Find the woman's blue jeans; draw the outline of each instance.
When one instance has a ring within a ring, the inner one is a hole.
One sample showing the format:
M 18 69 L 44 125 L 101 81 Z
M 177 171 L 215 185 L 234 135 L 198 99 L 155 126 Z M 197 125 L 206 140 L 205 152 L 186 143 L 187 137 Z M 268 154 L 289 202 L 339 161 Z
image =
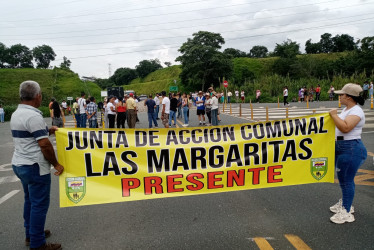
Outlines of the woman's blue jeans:
M 336 141 L 335 152 L 335 165 L 339 182 L 342 192 L 343 207 L 349 212 L 353 202 L 355 190 L 355 186 L 354 179 L 359 167 L 363 164 L 367 157 L 367 151 L 361 140 L 358 139 L 354 140 L 340 140 Z
M 177 123 L 176 118 L 176 113 L 178 112 L 170 110 L 169 119 L 169 126 L 173 125 L 171 123 L 171 122 L 174 118 L 174 125 L 178 124 Z
M 183 114 L 184 120 L 184 124 L 188 124 L 189 121 L 188 116 L 188 112 L 189 108 L 186 106 L 184 107 L 183 108 Z
M 24 224 L 26 232 L 26 238 L 30 238 L 30 248 L 38 248 L 46 242 L 45 237 L 44 228 L 47 214 L 50 202 L 51 175 L 49 174 L 40 176 L 39 171 L 39 165 L 36 163 L 32 165 L 13 166 L 13 170 L 16 175 L 21 181 L 24 192 L 24 211 L 23 215 L 24 219 Z
M 217 126 L 218 124 L 218 119 L 217 117 L 218 113 L 218 109 L 212 109 L 211 112 L 211 116 L 212 124 L 213 126 Z

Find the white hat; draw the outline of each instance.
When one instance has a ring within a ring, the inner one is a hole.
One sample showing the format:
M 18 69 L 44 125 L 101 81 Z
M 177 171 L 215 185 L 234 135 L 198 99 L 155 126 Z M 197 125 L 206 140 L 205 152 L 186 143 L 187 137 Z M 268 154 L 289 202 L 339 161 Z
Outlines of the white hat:
M 334 91 L 336 92 L 333 93 L 338 94 L 347 94 L 351 96 L 356 96 L 356 97 L 360 95 L 360 94 L 363 90 L 361 86 L 357 84 L 351 83 L 349 83 L 345 85 L 344 86 L 341 90 Z

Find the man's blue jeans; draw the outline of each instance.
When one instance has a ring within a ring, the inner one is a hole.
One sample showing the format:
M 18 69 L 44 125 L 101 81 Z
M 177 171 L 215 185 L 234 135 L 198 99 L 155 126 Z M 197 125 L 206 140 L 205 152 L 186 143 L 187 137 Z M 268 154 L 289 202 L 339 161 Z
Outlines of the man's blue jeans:
M 45 237 L 44 228 L 47 214 L 50 202 L 51 175 L 49 174 L 40 176 L 39 171 L 39 165 L 36 163 L 32 165 L 13 166 L 13 170 L 16 175 L 21 181 L 24 192 L 24 211 L 23 215 L 24 219 L 24 224 L 26 231 L 26 238 L 30 238 L 30 248 L 35 248 L 39 247 L 45 243 Z
M 80 114 L 80 119 L 81 117 L 80 122 L 80 127 L 82 128 L 86 128 L 87 116 L 87 114 Z
M 97 120 L 95 119 L 89 119 L 89 128 L 97 128 Z
M 211 118 L 212 124 L 213 126 L 217 126 L 218 124 L 218 119 L 217 117 L 218 113 L 218 109 L 212 109 L 211 112 Z
M 149 128 L 152 128 L 152 120 L 154 124 L 157 128 L 158 126 L 158 124 L 156 118 L 156 113 L 154 112 L 152 113 L 148 113 Z
M 158 118 L 159 110 L 159 105 L 157 105 L 155 109 L 155 113 L 156 119 Z
M 189 109 L 186 105 L 185 107 L 184 105 L 183 110 L 184 124 L 188 124 L 189 122 L 188 115 L 188 111 Z
M 361 140 L 357 139 L 358 140 L 340 140 L 336 141 L 335 150 L 335 165 L 339 182 L 342 192 L 343 207 L 349 212 L 354 199 L 355 187 L 354 179 L 358 169 L 363 164 L 367 157 L 367 151 Z
M 75 114 L 75 118 L 77 127 L 78 129 L 80 127 L 80 123 L 81 117 L 80 119 L 80 114 Z
M 171 122 L 174 118 L 174 125 L 178 124 L 176 122 L 176 111 L 174 111 L 170 110 L 169 119 L 169 126 L 173 125 L 171 123 Z
M 4 122 L 4 117 L 5 113 L 0 113 L 0 122 Z

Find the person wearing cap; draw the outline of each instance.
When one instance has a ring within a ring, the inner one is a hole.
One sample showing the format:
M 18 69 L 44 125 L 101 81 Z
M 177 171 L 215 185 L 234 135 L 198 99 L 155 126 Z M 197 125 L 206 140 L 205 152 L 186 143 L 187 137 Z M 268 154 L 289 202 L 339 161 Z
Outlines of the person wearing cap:
M 159 93 L 156 93 L 155 97 L 154 98 L 155 103 L 156 105 L 155 110 L 155 114 L 156 120 L 159 120 L 158 113 L 159 115 L 159 108 L 160 104 Z
M 128 119 L 127 117 L 127 119 L 129 128 L 135 128 L 137 115 L 136 112 L 136 103 L 133 97 L 134 97 L 134 94 L 130 92 L 129 97 L 126 102 L 127 112 Z
M 218 124 L 218 98 L 216 97 L 216 93 L 214 92 L 212 92 L 211 110 L 211 118 L 212 124 L 213 126 L 217 126 Z
M 205 99 L 205 95 L 204 97 L 202 91 L 199 91 L 198 95 L 195 102 L 197 107 L 197 115 L 199 120 L 199 124 L 201 125 L 205 125 L 205 105 L 204 107 Z
M 353 213 L 354 213 L 354 209 L 352 205 L 355 189 L 354 179 L 358 169 L 365 162 L 367 155 L 367 151 L 361 140 L 362 129 L 365 123 L 365 116 L 361 107 L 356 104 L 364 105 L 365 100 L 360 94 L 363 90 L 358 84 L 348 83 L 340 90 L 334 92 L 340 95 L 341 103 L 346 106 L 338 116 L 337 110 L 333 109 L 329 112 L 331 117 L 334 121 L 336 126 L 335 137 L 336 135 L 335 152 L 335 166 L 339 182 L 342 192 L 342 199 L 329 209 L 336 214 L 329 219 L 334 223 L 341 224 L 347 222 L 353 222 L 355 219 Z

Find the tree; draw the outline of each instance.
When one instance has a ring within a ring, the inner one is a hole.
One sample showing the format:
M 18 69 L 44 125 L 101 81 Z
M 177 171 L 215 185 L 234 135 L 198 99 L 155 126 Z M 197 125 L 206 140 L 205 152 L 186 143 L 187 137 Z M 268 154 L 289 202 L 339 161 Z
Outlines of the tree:
M 114 76 L 111 76 L 109 80 L 115 84 L 116 85 L 121 85 L 128 84 L 134 79 L 138 77 L 137 72 L 135 69 L 128 68 L 124 67 L 126 68 L 118 68 L 113 75 Z
M 267 57 L 268 53 L 268 51 L 267 47 L 258 45 L 254 46 L 253 46 L 249 53 L 250 57 L 257 58 L 263 58 Z
M 55 52 L 53 50 L 50 46 L 46 45 L 41 45 L 43 46 L 38 46 L 34 48 L 33 48 L 32 52 L 35 60 L 37 64 L 37 68 L 43 68 L 45 69 L 49 67 L 50 62 L 54 60 L 56 56 Z
M 232 62 L 231 57 L 219 51 L 221 49 L 221 45 L 225 43 L 223 37 L 218 33 L 213 33 L 205 31 L 200 31 L 193 34 L 193 38 L 188 38 L 187 42 L 183 43 L 179 50 L 182 55 L 175 60 L 181 62 L 182 68 L 181 79 L 183 84 L 188 85 L 194 88 L 198 88 L 204 90 L 205 84 L 219 84 L 219 77 L 224 77 L 228 79 L 232 72 Z
M 60 64 L 60 68 L 63 69 L 68 69 L 70 70 L 71 61 L 67 59 L 68 58 L 64 56 L 63 58 L 63 62 Z
M 0 42 L 0 68 L 4 68 L 6 67 L 7 55 L 8 51 L 7 53 L 7 48 L 4 44 Z
M 374 49 L 374 36 L 370 36 L 372 37 L 364 37 L 361 41 L 361 50 L 364 51 L 371 51 L 369 50 L 373 51 Z
M 305 50 L 307 54 L 317 54 L 321 52 L 321 44 L 319 43 L 313 43 L 312 44 L 311 39 L 310 39 L 306 41 L 305 46 Z
M 319 41 L 321 48 L 321 53 L 329 53 L 333 51 L 334 44 L 332 40 L 332 35 L 329 33 L 325 33 L 321 36 L 320 43 Z
M 102 89 L 106 89 L 107 87 L 111 87 L 115 85 L 110 79 L 103 79 L 97 78 L 96 80 L 95 78 L 95 83 Z
M 355 49 L 356 47 L 353 37 L 348 35 L 349 34 L 343 34 L 341 35 L 337 35 L 334 37 L 332 39 L 334 45 L 333 47 L 333 51 L 336 52 L 351 51 Z
M 6 59 L 8 64 L 10 68 L 33 68 L 33 66 L 32 61 L 33 57 L 32 53 L 29 48 L 21 44 L 15 44 L 17 45 L 13 45 L 8 49 L 7 50 L 7 57 Z
M 165 62 L 163 63 L 167 66 L 165 67 L 169 67 L 173 64 L 170 62 Z
M 152 59 L 150 60 L 143 60 L 135 67 L 136 69 L 136 71 L 139 77 L 143 78 L 149 74 L 159 69 L 161 69 L 163 68 L 159 60 L 160 59 Z
M 227 48 L 222 52 L 226 55 L 228 55 L 232 56 L 232 58 L 246 57 L 247 56 L 246 52 L 236 49 L 232 48 Z
M 289 39 L 288 38 L 286 42 L 285 40 L 282 44 L 276 44 L 276 46 L 274 50 L 274 54 L 277 56 L 284 58 L 295 58 L 296 56 L 296 55 L 300 54 L 299 47 L 301 46 L 295 42 Z

